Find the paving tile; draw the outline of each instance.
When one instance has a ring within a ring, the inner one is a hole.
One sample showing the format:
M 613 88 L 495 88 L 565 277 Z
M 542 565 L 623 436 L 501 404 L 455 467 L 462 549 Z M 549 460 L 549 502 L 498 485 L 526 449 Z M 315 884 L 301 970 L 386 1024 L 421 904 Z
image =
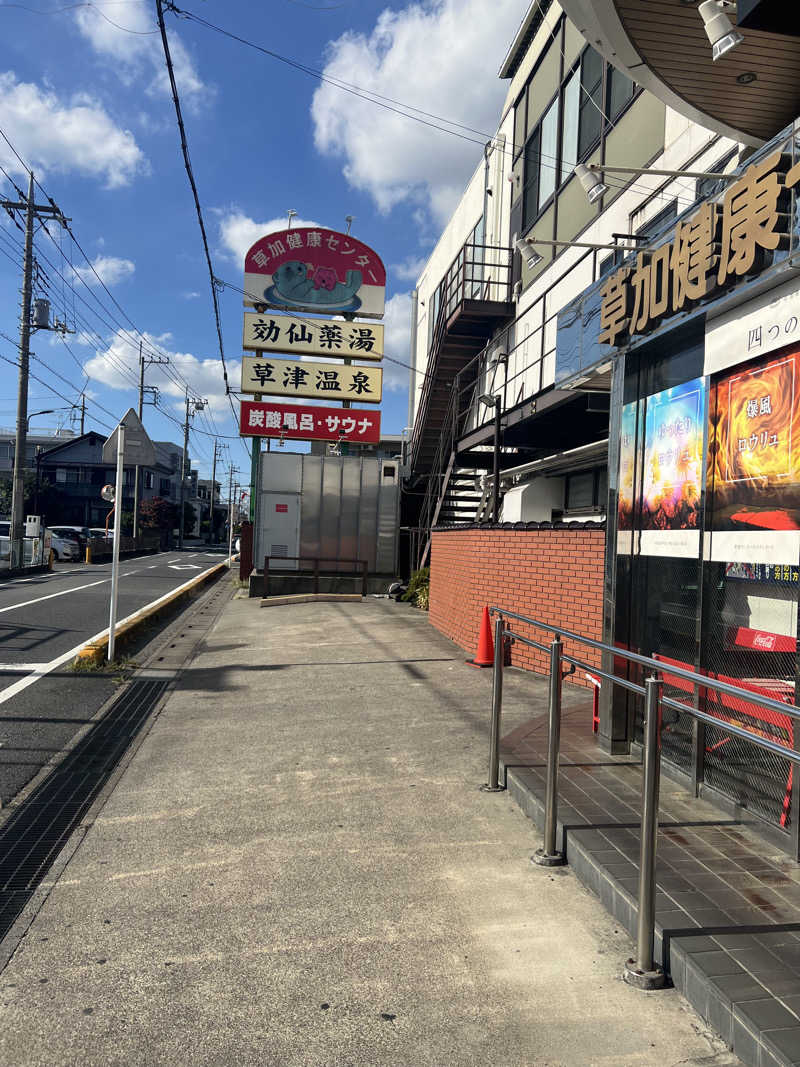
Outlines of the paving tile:
M 757 1036 L 749 1026 L 734 1013 L 733 1018 L 733 1051 L 743 1063 L 755 1067 L 759 1067 L 760 1051 L 760 1043 Z
M 764 999 L 767 994 L 767 989 L 750 974 L 746 972 L 738 974 L 719 976 L 715 978 L 715 985 L 719 994 L 728 998 L 734 1005 L 747 1001 Z
M 728 1046 L 732 1045 L 733 1035 L 733 1015 L 730 1003 L 723 997 L 717 996 L 714 990 L 709 990 L 706 1020 Z
M 792 1011 L 773 997 L 767 997 L 763 999 L 741 1002 L 737 1005 L 743 1017 L 747 1017 L 760 1030 L 766 1030 L 782 1028 L 798 1027 L 800 1033 L 800 1018 Z
M 698 968 L 706 977 L 712 977 L 745 973 L 744 969 L 738 961 L 722 949 L 716 949 L 712 951 L 699 951 L 690 955 L 691 965 Z
M 761 1036 L 762 1045 L 781 1056 L 785 1057 L 792 1065 L 800 1060 L 800 1025 L 762 1031 Z

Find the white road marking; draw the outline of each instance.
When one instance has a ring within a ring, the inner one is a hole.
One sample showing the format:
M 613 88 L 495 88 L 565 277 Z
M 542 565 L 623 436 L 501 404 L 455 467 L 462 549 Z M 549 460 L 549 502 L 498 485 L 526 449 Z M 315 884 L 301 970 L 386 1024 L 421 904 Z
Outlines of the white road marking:
M 10 663 L 6 664 L 0 664 L 0 671 L 19 672 L 27 673 L 39 669 L 45 665 L 44 663 Z
M 176 563 L 180 562 L 181 557 L 179 557 L 177 558 L 166 562 L 170 563 L 168 564 Z
M 178 571 L 189 570 L 200 570 L 200 565 L 190 564 L 185 564 L 181 565 L 169 565 L 171 569 Z
M 71 588 L 55 593 L 36 598 L 29 601 L 0 608 L 0 613 L 20 609 L 40 602 L 72 593 L 88 588 L 109 582 L 111 578 L 107 578 L 80 586 Z
M 76 646 L 52 660 L 38 667 L 25 677 L 20 679 L 0 691 L 0 704 L 5 703 L 23 690 L 65 663 L 72 659 L 86 646 L 108 635 L 109 628 L 108 627 L 91 637 L 85 638 Z M 202 575 L 193 577 L 152 602 L 144 606 L 116 623 L 118 628 L 128 623 L 145 611 L 158 605 L 167 600 L 176 593 L 194 583 Z M 203 573 L 208 573 L 216 568 L 212 567 Z

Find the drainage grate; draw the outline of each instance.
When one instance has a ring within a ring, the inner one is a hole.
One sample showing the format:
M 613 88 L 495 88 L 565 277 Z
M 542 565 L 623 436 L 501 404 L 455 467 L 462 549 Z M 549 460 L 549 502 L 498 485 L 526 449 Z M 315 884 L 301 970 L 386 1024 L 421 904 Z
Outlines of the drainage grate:
M 0 941 L 6 935 L 47 873 L 67 839 L 81 821 L 166 689 L 168 681 L 146 679 L 132 682 L 103 718 L 72 751 L 59 766 L 20 806 L 0 830 Z

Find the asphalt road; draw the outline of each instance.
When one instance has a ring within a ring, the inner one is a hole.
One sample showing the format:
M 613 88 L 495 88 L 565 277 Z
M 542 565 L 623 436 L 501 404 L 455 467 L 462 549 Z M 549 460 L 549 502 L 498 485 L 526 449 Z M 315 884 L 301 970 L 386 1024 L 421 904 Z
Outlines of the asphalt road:
M 99 672 L 75 674 L 70 669 L 73 652 L 108 626 L 111 564 L 88 565 L 61 563 L 50 573 L 0 583 L 0 799 L 5 804 L 31 779 L 49 758 L 61 750 L 79 728 L 89 720 L 117 687 L 114 678 Z M 225 557 L 223 552 L 191 549 L 123 560 L 121 564 L 117 619 L 122 619 L 208 569 Z

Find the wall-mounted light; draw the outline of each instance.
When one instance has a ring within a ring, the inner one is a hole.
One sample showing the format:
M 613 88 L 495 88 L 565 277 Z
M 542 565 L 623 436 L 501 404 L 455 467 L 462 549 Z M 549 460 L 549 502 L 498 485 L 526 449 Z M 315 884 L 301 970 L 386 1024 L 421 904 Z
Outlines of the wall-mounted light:
M 700 180 L 709 179 L 727 181 L 733 181 L 738 179 L 738 175 L 713 172 L 703 172 L 668 170 L 657 168 L 640 168 L 616 166 L 612 166 L 605 164 L 577 164 L 573 172 L 578 178 L 585 191 L 590 203 L 594 203 L 607 191 L 607 187 L 598 176 L 606 172 L 634 176 L 651 176 L 678 178 L 691 178 Z
M 543 257 L 535 249 L 530 239 L 526 238 L 522 238 L 515 241 L 515 246 L 520 253 L 529 269 L 533 269 L 542 261 Z
M 598 200 L 608 191 L 608 186 L 598 178 L 594 172 L 585 164 L 577 164 L 574 169 L 574 173 L 578 178 L 583 188 L 590 203 L 594 204 Z
M 704 0 L 699 5 L 698 10 L 703 20 L 706 34 L 712 46 L 712 60 L 715 61 L 740 44 L 744 41 L 743 35 L 735 29 L 730 20 L 725 13 L 722 4 L 717 0 Z
M 481 403 L 488 407 L 494 407 L 498 404 L 500 397 L 493 394 L 480 394 L 478 398 Z

